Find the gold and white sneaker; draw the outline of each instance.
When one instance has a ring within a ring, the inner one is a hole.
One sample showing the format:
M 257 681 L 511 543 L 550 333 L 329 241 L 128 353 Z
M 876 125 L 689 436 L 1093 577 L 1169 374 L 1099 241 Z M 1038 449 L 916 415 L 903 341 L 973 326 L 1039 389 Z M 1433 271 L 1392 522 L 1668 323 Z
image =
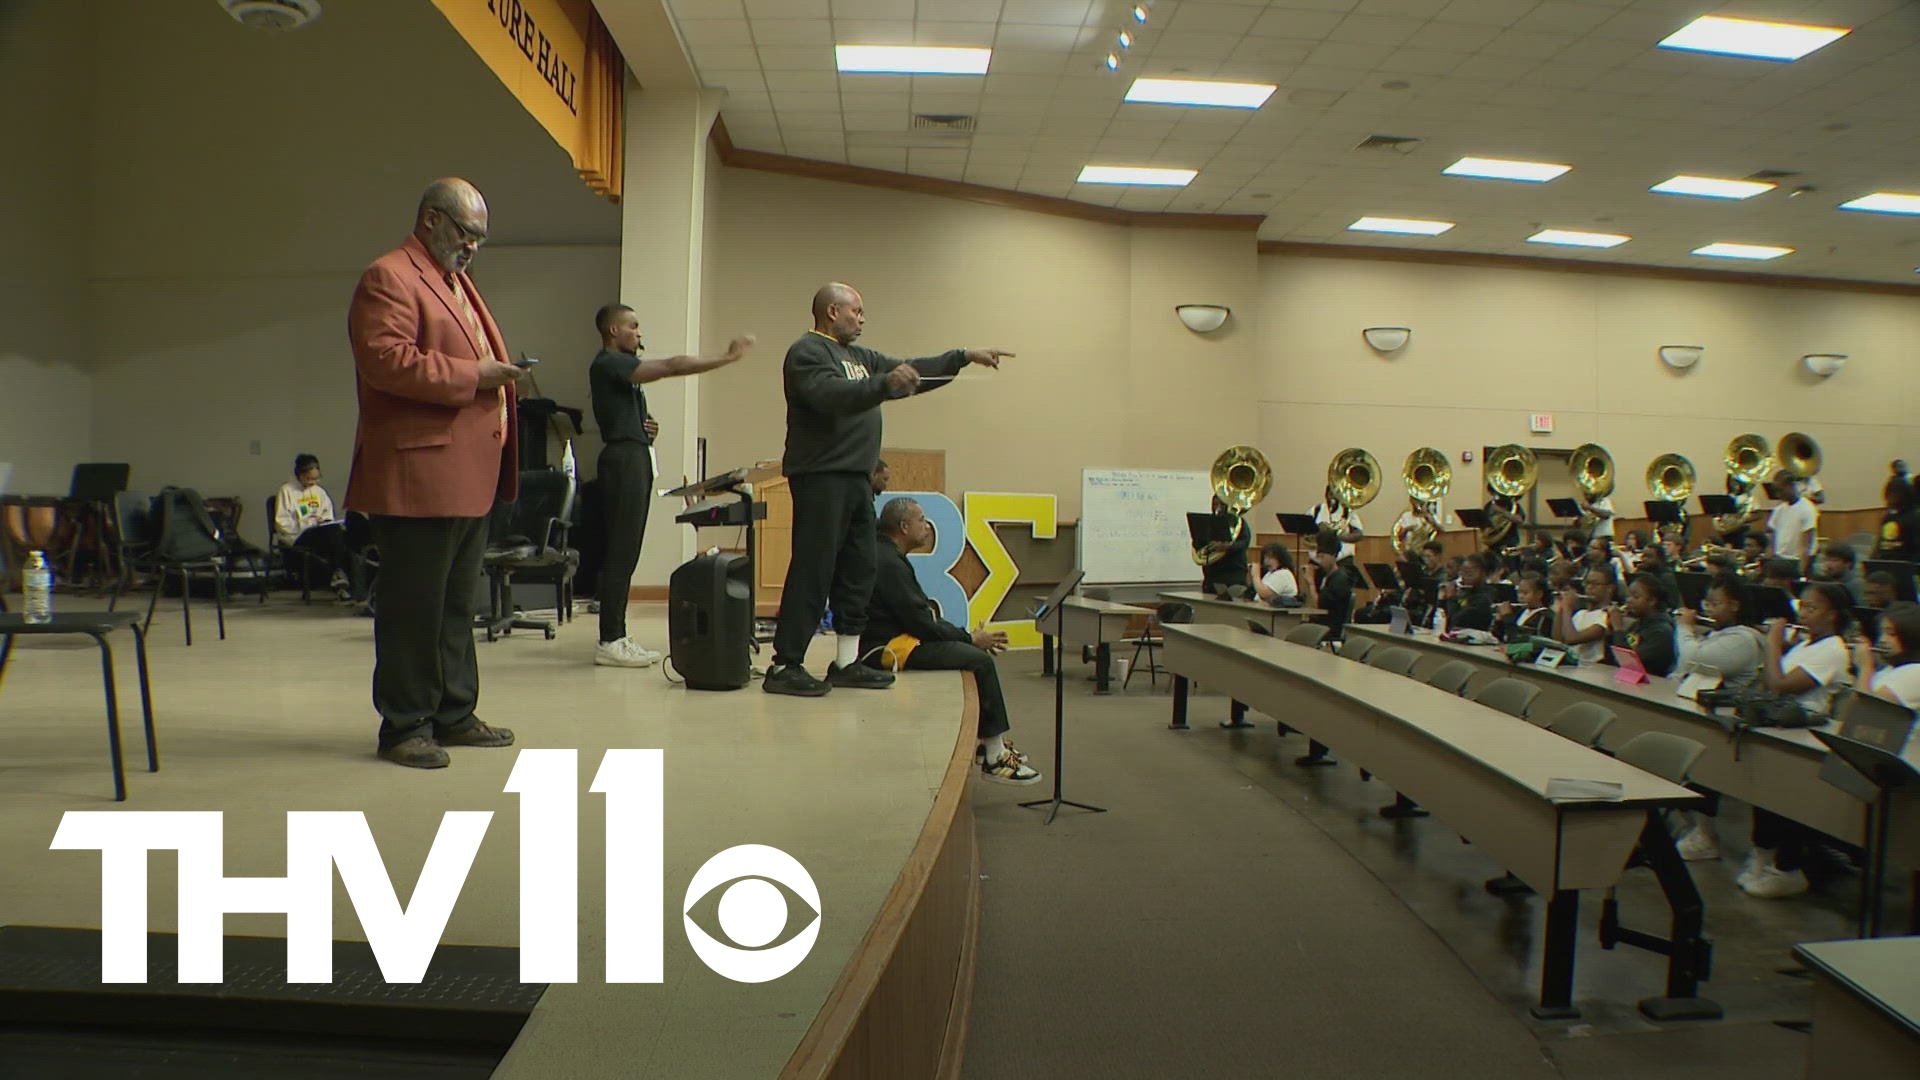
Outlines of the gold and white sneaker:
M 644 648 L 628 636 L 613 642 L 602 642 L 597 645 L 594 661 L 595 665 L 635 668 L 643 668 L 655 664 L 662 658 L 660 653 Z

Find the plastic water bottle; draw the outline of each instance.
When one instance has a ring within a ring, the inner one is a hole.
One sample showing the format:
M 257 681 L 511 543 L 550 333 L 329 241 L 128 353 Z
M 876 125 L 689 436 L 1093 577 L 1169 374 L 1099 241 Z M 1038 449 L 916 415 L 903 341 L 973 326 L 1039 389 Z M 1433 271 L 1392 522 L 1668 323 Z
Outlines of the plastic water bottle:
M 564 447 L 562 466 L 563 472 L 570 478 L 577 479 L 578 475 L 575 455 L 570 440 L 566 440 Z
M 23 589 L 24 597 L 23 612 L 24 622 L 31 624 L 44 624 L 52 622 L 52 573 L 43 552 L 34 551 L 29 554 L 23 576 Z

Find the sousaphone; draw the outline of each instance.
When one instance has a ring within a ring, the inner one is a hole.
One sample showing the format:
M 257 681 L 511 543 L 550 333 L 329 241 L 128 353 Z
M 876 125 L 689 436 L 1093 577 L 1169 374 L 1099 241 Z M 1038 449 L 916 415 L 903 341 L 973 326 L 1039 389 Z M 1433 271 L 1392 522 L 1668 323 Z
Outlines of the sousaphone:
M 1506 444 L 1489 451 L 1484 465 L 1487 487 L 1496 494 L 1516 502 L 1532 489 L 1537 480 L 1537 459 L 1531 448 L 1518 444 Z M 1517 539 L 1519 519 L 1513 514 L 1497 509 L 1490 514 L 1491 524 L 1483 538 L 1490 547 L 1500 548 Z
M 1209 480 L 1214 496 L 1235 518 L 1231 543 L 1212 542 L 1193 552 L 1192 557 L 1197 564 L 1208 565 L 1219 561 L 1246 530 L 1245 515 L 1269 493 L 1272 483 L 1272 473 L 1269 463 L 1255 447 L 1237 444 L 1222 452 L 1210 468 Z
M 1687 458 L 1679 454 L 1669 453 L 1656 457 L 1648 466 L 1645 476 L 1646 487 L 1655 501 L 1683 504 L 1693 491 L 1697 477 L 1695 468 Z M 1686 526 L 1684 510 L 1681 523 L 1662 523 L 1657 530 L 1659 539 L 1664 540 L 1676 534 L 1684 537 Z
M 1438 526 L 1432 515 L 1449 489 L 1451 480 L 1451 465 L 1443 452 L 1426 446 L 1411 453 L 1403 464 L 1402 479 L 1409 496 L 1415 503 L 1416 520 L 1410 525 L 1397 528 L 1393 538 L 1394 549 L 1403 559 L 1414 560 L 1420 549 L 1438 534 Z

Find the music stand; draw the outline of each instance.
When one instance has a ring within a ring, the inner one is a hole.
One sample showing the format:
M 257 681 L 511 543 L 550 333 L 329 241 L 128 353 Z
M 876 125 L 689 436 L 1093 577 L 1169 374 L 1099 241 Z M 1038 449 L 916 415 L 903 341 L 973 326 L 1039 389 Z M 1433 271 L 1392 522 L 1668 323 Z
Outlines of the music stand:
M 1547 502 L 1549 508 L 1558 518 L 1577 520 L 1583 515 L 1576 500 L 1569 498 L 1549 498 Z
M 1481 551 L 1484 547 L 1480 534 L 1492 526 L 1491 518 L 1483 508 L 1462 507 L 1456 511 L 1456 515 L 1462 524 L 1475 531 L 1475 551 Z
M 1282 512 L 1276 515 L 1284 533 L 1294 538 L 1294 558 L 1296 574 L 1300 573 L 1304 562 L 1304 537 L 1317 537 L 1319 526 L 1311 514 L 1295 514 Z
M 1682 539 L 1684 543 L 1684 533 L 1687 520 L 1682 503 L 1659 500 L 1648 500 L 1643 502 L 1647 517 L 1656 527 L 1655 531 L 1656 543 L 1658 538 L 1658 526 L 1664 524 L 1676 524 L 1682 526 Z
M 1698 500 L 1704 513 L 1716 516 L 1730 515 L 1739 511 L 1739 504 L 1733 496 L 1722 494 L 1700 494 Z
M 1050 616 L 1060 618 L 1059 633 L 1054 634 L 1055 716 L 1053 790 L 1050 798 L 1019 803 L 1025 808 L 1050 807 L 1044 824 L 1051 824 L 1061 806 L 1071 806 L 1093 813 L 1107 812 L 1106 809 L 1064 799 L 1062 792 L 1062 764 L 1064 705 L 1064 619 L 1055 612 L 1080 584 L 1084 576 L 1084 570 L 1076 569 L 1049 594 L 1034 615 L 1037 630 L 1040 621 Z
M 1812 734 L 1876 788 L 1877 795 L 1872 805 L 1867 840 L 1868 863 L 1861 886 L 1867 901 L 1863 906 L 1859 936 L 1863 938 L 1878 937 L 1880 928 L 1892 797 L 1894 792 L 1920 786 L 1920 772 L 1902 757 L 1867 742 L 1813 729 Z
M 1384 593 L 1399 590 L 1403 586 L 1388 563 L 1364 563 L 1362 569 L 1376 590 Z

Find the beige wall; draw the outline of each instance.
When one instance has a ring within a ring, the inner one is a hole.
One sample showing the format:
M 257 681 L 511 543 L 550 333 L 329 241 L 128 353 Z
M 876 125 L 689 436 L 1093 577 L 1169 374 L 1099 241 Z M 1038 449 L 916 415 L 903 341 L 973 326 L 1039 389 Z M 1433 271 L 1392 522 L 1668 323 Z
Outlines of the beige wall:
M 1897 297 L 1546 272 L 1264 255 L 1261 260 L 1260 447 L 1276 461 L 1275 505 L 1304 507 L 1316 500 L 1328 458 L 1346 445 L 1373 451 L 1392 480 L 1368 527 L 1383 532 L 1401 506 L 1398 472 L 1407 452 L 1426 444 L 1448 452 L 1457 470 L 1450 506 L 1478 505 L 1479 451 L 1485 445 L 1512 442 L 1567 448 L 1592 440 L 1610 449 L 1622 473 L 1616 500 L 1623 512 L 1638 514 L 1647 462 L 1660 453 L 1679 452 L 1694 461 L 1704 491 L 1721 490 L 1723 447 L 1736 434 L 1755 430 L 1772 440 L 1793 429 L 1814 435 L 1825 451 L 1829 507 L 1876 505 L 1889 459 L 1918 449 L 1912 403 L 1920 392 L 1920 301 Z M 1388 358 L 1364 345 L 1359 331 L 1370 324 L 1411 326 L 1412 343 Z M 1703 344 L 1703 361 L 1683 375 L 1665 367 L 1655 353 L 1661 344 Z M 1852 358 L 1842 373 L 1823 381 L 1805 372 L 1798 358 L 1810 352 L 1844 352 Z M 1555 414 L 1552 436 L 1529 435 L 1528 418 L 1535 411 Z M 1467 449 L 1477 456 L 1472 466 L 1459 461 Z
M 86 132 L 92 104 L 88 87 L 74 86 L 69 73 L 85 67 L 92 21 L 84 5 L 46 1 L 0 6 L 0 103 L 0 200 L 0 466 L 12 465 L 9 493 L 66 493 L 73 463 L 91 458 L 91 378 L 85 369 L 95 320 L 86 309 L 82 285 L 89 248 Z
M 1008 348 L 1019 354 L 998 372 L 975 369 L 930 396 L 885 406 L 888 445 L 946 449 L 949 491 L 1054 492 L 1063 518 L 1077 517 L 1081 468 L 1207 462 L 1228 442 L 1252 437 L 1255 413 L 1246 372 L 1254 344 L 1255 246 L 1252 235 L 1127 228 L 835 183 L 726 168 L 720 177 L 706 345 L 716 347 L 734 332 L 756 332 L 763 345 L 748 361 L 703 378 L 702 421 L 715 469 L 781 454 L 785 425 L 779 365 L 786 346 L 807 330 L 809 297 L 826 280 L 845 280 L 862 290 L 869 322 L 861 343 L 895 356 L 918 356 L 962 346 Z M 1172 303 L 1223 302 L 1236 308 L 1237 323 L 1214 338 L 1200 339 L 1176 322 Z

